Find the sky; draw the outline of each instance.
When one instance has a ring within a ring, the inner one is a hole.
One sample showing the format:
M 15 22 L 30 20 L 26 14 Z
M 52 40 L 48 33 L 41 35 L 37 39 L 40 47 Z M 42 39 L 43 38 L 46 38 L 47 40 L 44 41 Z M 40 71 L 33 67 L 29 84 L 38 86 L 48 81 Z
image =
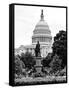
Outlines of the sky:
M 43 9 L 45 23 L 46 21 L 48 25 L 51 32 L 52 37 L 54 37 L 56 34 L 57 32 L 58 34 L 59 30 L 63 30 L 66 31 L 66 9 L 64 8 L 59 8 L 47 7 L 43 7 L 29 6 L 15 5 L 15 27 L 14 32 L 15 30 L 15 36 L 14 34 L 15 38 L 15 48 L 21 47 L 19 46 L 22 45 L 28 45 L 32 44 L 32 39 L 33 31 L 35 28 L 35 27 L 40 20 L 41 10 Z

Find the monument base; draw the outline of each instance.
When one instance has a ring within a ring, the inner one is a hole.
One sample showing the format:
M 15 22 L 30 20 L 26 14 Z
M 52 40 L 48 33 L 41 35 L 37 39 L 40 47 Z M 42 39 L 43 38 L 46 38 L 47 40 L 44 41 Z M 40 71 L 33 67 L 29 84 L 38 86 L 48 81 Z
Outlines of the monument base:
M 36 63 L 36 65 L 34 66 L 36 70 L 36 73 L 33 75 L 36 77 L 40 77 L 44 75 L 42 71 L 42 66 L 41 61 L 44 59 L 41 57 L 35 57 Z

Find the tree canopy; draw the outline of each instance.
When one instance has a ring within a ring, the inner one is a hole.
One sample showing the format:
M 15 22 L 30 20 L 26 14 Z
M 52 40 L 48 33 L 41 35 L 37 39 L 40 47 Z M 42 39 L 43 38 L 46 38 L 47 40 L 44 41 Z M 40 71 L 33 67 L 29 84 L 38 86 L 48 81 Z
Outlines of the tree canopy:
M 49 65 L 52 60 L 52 53 L 48 53 L 48 54 L 42 61 L 43 68 L 44 67 L 49 67 Z
M 62 65 L 65 66 L 67 62 L 67 35 L 66 31 L 62 31 L 64 30 L 60 31 L 59 30 L 59 34 L 58 32 L 54 38 L 54 41 L 52 49 L 53 49 L 53 55 L 57 54 L 62 60 Z
M 24 63 L 26 68 L 30 69 L 35 65 L 35 61 L 34 58 L 31 53 L 27 52 L 24 54 L 22 53 L 20 58 Z

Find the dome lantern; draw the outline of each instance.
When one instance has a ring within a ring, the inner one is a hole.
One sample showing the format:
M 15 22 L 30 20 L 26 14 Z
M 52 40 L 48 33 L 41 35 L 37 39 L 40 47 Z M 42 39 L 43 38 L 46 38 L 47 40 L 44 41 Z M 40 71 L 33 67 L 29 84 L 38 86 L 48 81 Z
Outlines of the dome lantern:
M 43 9 L 41 11 L 41 21 L 43 21 L 44 20 Z

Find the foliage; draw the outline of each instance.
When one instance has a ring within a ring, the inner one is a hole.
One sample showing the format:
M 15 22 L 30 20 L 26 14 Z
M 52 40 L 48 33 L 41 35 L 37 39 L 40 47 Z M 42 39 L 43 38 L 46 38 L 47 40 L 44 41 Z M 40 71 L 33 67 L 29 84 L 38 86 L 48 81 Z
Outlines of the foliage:
M 61 76 L 66 76 L 66 67 L 63 67 L 65 68 L 61 70 L 59 74 Z
M 27 52 L 24 54 L 22 52 L 20 59 L 24 62 L 25 66 L 25 68 L 31 69 L 35 64 L 35 62 L 34 58 L 31 53 Z
M 67 61 L 67 35 L 66 31 L 62 31 L 64 30 L 60 31 L 59 30 L 59 34 L 58 32 L 54 38 L 54 41 L 52 49 L 53 49 L 53 55 L 57 54 L 62 60 L 62 66 L 64 67 L 66 65 Z
M 56 53 L 54 57 L 53 55 L 53 60 L 51 61 L 50 66 L 52 68 L 51 72 L 55 73 L 56 72 L 61 69 L 61 65 L 62 61 Z
M 49 64 L 52 60 L 52 53 L 48 53 L 48 56 L 47 54 L 46 58 L 43 59 L 42 62 L 43 67 L 49 67 Z
M 26 66 L 24 64 L 20 59 L 18 55 L 16 55 L 15 58 L 15 73 L 18 75 L 22 74 L 22 69 Z

